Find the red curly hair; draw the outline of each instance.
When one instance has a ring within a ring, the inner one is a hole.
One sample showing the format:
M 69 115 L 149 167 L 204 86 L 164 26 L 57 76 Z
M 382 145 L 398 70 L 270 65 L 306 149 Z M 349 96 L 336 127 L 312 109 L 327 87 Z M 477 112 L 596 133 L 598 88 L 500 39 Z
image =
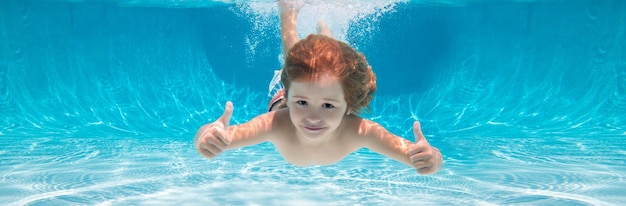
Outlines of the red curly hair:
M 370 110 L 369 104 L 373 98 L 376 87 L 376 77 L 371 67 L 366 60 L 365 56 L 345 43 L 323 35 L 312 34 L 297 42 L 290 50 L 287 55 L 281 74 L 281 81 L 285 88 L 285 97 L 287 97 L 291 82 L 301 80 L 315 80 L 319 74 L 327 72 L 338 77 L 342 85 L 346 102 L 350 113 L 358 115 L 363 108 Z

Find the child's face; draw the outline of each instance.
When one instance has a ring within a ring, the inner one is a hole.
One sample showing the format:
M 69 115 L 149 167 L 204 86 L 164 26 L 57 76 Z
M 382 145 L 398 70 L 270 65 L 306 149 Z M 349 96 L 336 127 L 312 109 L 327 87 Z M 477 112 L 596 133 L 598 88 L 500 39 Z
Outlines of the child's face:
M 312 81 L 296 81 L 292 82 L 288 93 L 288 100 L 287 104 L 290 111 L 291 120 L 296 130 L 300 135 L 299 136 L 311 141 L 322 140 L 330 136 L 339 126 L 347 110 L 347 104 L 344 98 L 344 94 L 342 86 L 340 82 L 335 76 L 324 75 Z

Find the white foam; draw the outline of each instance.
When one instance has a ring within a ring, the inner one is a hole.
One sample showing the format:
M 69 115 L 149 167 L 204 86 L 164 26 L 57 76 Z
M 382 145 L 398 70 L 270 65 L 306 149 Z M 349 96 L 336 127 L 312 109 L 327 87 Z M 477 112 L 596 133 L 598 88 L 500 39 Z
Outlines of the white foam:
M 327 0 L 305 0 L 305 4 L 299 12 L 298 21 L 298 33 L 301 39 L 310 33 L 316 33 L 316 25 L 319 20 L 324 20 L 333 33 L 335 38 L 345 41 L 348 29 L 352 24 L 368 16 L 374 15 L 373 22 L 369 22 L 366 26 L 368 32 L 376 26 L 373 24 L 378 18 L 384 14 L 394 11 L 396 4 L 409 1 L 405 0 L 376 0 L 370 1 L 348 0 L 341 1 Z M 277 25 L 269 25 L 270 19 L 278 14 L 278 6 L 276 2 L 250 2 L 238 5 L 241 11 L 247 15 L 249 19 L 253 22 L 255 33 L 261 33 L 270 27 L 277 27 Z

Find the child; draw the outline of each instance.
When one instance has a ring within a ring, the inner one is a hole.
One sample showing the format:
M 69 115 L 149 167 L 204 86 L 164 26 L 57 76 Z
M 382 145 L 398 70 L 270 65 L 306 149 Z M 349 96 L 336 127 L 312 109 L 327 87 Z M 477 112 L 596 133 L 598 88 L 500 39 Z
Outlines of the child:
M 294 44 L 289 43 L 297 41 L 295 26 L 298 8 L 292 7 L 289 2 L 281 0 L 279 4 L 281 11 L 281 27 L 283 31 L 283 45 L 286 53 L 285 62 L 281 75 L 281 80 L 284 85 L 283 107 L 258 116 L 243 124 L 229 126 L 233 110 L 232 102 L 227 102 L 223 115 L 214 122 L 201 127 L 195 137 L 196 150 L 206 158 L 213 158 L 223 151 L 266 142 L 271 142 L 286 161 L 294 165 L 302 166 L 334 164 L 353 152 L 364 147 L 413 167 L 421 174 L 433 174 L 441 168 L 443 163 L 441 154 L 438 149 L 431 147 L 421 132 L 420 124 L 416 121 L 413 126 L 416 144 L 389 132 L 376 122 L 360 118 L 358 114 L 360 110 L 368 106 L 375 90 L 375 76 L 363 55 L 344 43 L 327 36 L 329 32 L 322 30 L 323 35 L 310 35 Z

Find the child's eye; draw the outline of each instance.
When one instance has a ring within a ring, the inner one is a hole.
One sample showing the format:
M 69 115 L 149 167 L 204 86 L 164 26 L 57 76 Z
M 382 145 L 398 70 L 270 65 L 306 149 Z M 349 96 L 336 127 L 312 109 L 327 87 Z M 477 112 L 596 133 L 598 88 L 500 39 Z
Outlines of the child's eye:
M 296 101 L 296 104 L 300 105 L 305 106 L 309 103 L 303 100 L 298 100 L 300 101 Z
M 331 104 L 327 103 L 323 104 L 322 107 L 326 109 L 331 109 L 335 107 Z

